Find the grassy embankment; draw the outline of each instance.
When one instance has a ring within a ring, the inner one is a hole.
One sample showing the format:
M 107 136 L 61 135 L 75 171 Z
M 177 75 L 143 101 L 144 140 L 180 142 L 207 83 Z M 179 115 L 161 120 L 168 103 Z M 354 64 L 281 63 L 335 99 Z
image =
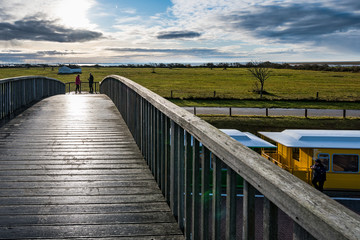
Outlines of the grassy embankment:
M 168 69 L 155 68 L 156 73 L 152 73 L 152 69 L 146 68 L 119 68 L 111 67 L 105 68 L 83 67 L 82 81 L 87 81 L 90 71 L 95 77 L 95 81 L 101 81 L 105 76 L 113 74 L 124 76 L 146 87 L 164 97 L 170 98 L 173 89 L 173 102 L 181 106 L 267 107 L 302 108 L 360 109 L 360 73 L 347 73 L 289 70 L 273 70 L 272 76 L 265 84 L 265 88 L 268 93 L 263 100 L 259 100 L 259 95 L 254 93 L 254 80 L 246 69 L 230 69 L 226 70 L 202 68 Z M 234 128 L 255 133 L 259 131 L 280 131 L 287 128 L 346 129 L 360 129 L 360 119 L 322 118 L 315 118 L 307 119 L 299 117 L 246 117 L 200 116 L 205 120 L 219 128 Z M 66 83 L 74 81 L 76 75 L 58 75 L 56 67 L 52 72 L 51 68 L 8 69 L 2 68 L 0 72 L 0 79 L 9 77 L 33 75 L 40 75 L 58 79 Z M 317 91 L 319 94 L 319 100 L 315 100 Z M 87 90 L 86 84 L 82 90 Z

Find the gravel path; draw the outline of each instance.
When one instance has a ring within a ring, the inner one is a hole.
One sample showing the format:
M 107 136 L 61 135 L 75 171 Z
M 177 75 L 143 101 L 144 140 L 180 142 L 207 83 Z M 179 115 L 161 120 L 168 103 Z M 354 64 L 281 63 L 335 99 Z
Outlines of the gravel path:
M 187 110 L 192 113 L 198 114 L 227 115 L 240 115 L 263 116 L 296 116 L 303 117 L 307 115 L 307 117 L 344 117 L 344 112 L 346 117 L 360 117 L 360 110 L 354 110 L 332 109 L 305 109 L 283 108 L 243 108 L 231 107 L 233 108 L 225 107 L 183 107 Z

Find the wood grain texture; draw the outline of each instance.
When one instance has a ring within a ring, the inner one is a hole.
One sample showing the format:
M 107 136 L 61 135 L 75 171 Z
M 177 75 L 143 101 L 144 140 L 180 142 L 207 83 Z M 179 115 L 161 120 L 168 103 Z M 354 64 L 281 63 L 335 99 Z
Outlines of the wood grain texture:
M 54 239 L 79 238 L 154 239 L 184 239 L 169 208 L 127 127 L 114 105 L 105 95 L 58 95 L 39 102 L 0 128 L 0 239 L 18 239 L 35 238 Z

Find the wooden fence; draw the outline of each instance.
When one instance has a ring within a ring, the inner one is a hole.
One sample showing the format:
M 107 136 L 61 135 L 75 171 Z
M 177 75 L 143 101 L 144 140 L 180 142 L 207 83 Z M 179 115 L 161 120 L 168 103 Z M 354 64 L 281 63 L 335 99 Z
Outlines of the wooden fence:
M 241 231 L 242 239 L 255 239 L 255 194 L 264 194 L 263 215 L 263 239 L 278 239 L 278 208 L 286 214 L 294 221 L 293 232 L 293 239 L 359 239 L 360 233 L 360 216 L 346 208 L 284 170 L 249 149 L 199 118 L 132 81 L 123 77 L 112 75 L 105 78 L 100 85 L 100 91 L 112 99 L 122 115 L 143 154 L 171 209 L 185 235 L 186 239 L 220 239 L 220 232 L 225 231 L 225 239 L 236 239 L 237 231 Z M 236 194 L 237 190 L 237 175 L 243 178 L 243 197 L 242 206 L 238 206 Z M 223 169 L 226 169 L 226 203 L 222 205 L 222 179 Z M 237 212 L 242 208 L 242 222 L 237 222 Z M 226 213 L 225 225 L 221 225 L 220 215 Z

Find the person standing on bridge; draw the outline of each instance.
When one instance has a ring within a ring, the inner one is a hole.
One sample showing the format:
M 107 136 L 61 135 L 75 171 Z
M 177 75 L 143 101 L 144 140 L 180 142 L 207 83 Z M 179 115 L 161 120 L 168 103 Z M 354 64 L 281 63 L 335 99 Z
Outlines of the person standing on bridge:
M 81 82 L 80 77 L 80 75 L 78 74 L 75 81 L 76 87 L 75 92 L 76 94 L 78 90 L 80 94 L 81 93 L 80 86 Z
M 94 78 L 92 74 L 90 72 L 89 80 L 88 78 L 89 84 L 89 93 L 93 93 L 93 86 Z
M 312 183 L 316 189 L 322 192 L 323 192 L 323 189 L 324 183 L 326 180 L 326 169 L 324 165 L 322 163 L 320 159 L 316 159 L 315 162 L 315 164 L 310 167 L 313 169 L 313 178 Z

